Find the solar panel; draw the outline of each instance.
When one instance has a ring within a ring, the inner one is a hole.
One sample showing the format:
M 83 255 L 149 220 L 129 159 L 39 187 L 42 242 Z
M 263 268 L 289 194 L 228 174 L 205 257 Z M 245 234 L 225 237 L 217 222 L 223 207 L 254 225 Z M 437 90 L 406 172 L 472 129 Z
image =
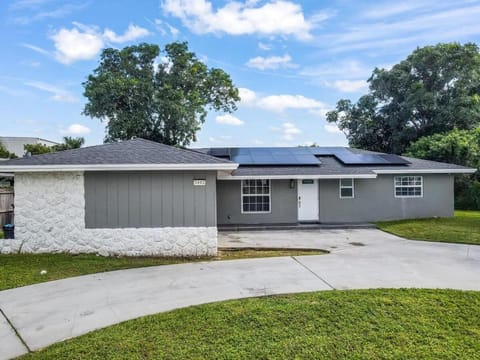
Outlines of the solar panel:
M 208 154 L 212 156 L 223 157 L 228 157 L 229 155 L 229 148 L 210 148 L 208 152 Z
M 353 152 L 346 148 L 340 147 L 317 147 L 315 148 L 310 148 L 313 154 L 317 156 L 334 156 L 345 165 L 403 165 L 410 164 L 410 162 L 397 155 L 391 154 L 359 153 Z
M 410 164 L 412 163 L 405 159 L 400 156 L 392 154 L 380 154 L 382 155 L 377 155 L 379 156 L 386 160 L 390 164 L 396 164 L 394 165 L 403 164 Z
M 307 148 L 231 148 L 231 160 L 242 165 L 318 165 L 321 163 Z

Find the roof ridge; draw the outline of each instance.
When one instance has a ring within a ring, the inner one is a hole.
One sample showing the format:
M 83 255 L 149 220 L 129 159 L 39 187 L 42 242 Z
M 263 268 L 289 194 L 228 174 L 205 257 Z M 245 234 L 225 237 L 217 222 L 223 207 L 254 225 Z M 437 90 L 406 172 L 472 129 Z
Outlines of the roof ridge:
M 185 164 L 234 164 L 234 162 L 191 150 L 177 147 L 156 142 L 151 140 L 140 138 L 95 145 L 79 148 L 53 152 L 25 157 L 13 160 L 7 160 L 0 165 L 23 165 L 27 164 L 47 165 L 96 164 L 170 164 L 174 163 Z

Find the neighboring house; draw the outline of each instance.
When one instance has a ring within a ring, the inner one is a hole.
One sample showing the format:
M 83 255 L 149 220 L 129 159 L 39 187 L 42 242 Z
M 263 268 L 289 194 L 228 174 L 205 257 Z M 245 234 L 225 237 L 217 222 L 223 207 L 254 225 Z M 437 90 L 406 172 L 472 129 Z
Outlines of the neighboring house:
M 323 148 L 235 148 L 184 150 L 141 139 L 127 141 L 29 157 L 0 163 L 0 171 L 15 173 L 15 240 L 0 240 L 0 251 L 7 252 L 59 252 L 137 255 L 214 255 L 217 249 L 217 225 L 240 224 L 279 224 L 305 222 L 343 223 L 379 220 L 453 215 L 453 175 L 471 173 L 476 170 L 460 166 L 337 147 Z
M 2 143 L 8 152 L 15 154 L 17 157 L 21 157 L 25 154 L 24 145 L 30 144 L 34 145 L 35 144 L 41 144 L 47 146 L 51 146 L 58 145 L 59 143 L 44 139 L 40 138 L 32 137 L 8 137 L 0 136 L 0 143 Z

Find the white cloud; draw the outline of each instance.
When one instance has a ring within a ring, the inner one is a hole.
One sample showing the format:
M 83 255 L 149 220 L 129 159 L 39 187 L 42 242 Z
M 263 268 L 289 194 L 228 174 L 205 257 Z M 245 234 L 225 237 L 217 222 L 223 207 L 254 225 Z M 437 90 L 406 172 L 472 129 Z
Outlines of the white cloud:
M 294 95 L 285 94 L 281 95 L 273 95 L 267 96 L 262 98 L 257 101 L 257 106 L 264 109 L 277 112 L 281 112 L 287 109 L 317 109 L 329 108 L 326 104 L 317 100 L 300 95 Z
M 244 124 L 244 122 L 238 118 L 230 114 L 226 114 L 224 115 L 220 115 L 216 117 L 216 122 L 220 124 L 223 124 L 235 126 L 239 126 Z
M 105 46 L 105 42 L 121 43 L 131 41 L 150 34 L 147 30 L 132 24 L 131 23 L 123 35 L 118 35 L 110 29 L 106 29 L 103 34 L 99 32 L 98 27 L 84 25 L 79 23 L 74 23 L 74 27 L 70 29 L 63 28 L 55 32 L 51 37 L 54 42 L 55 50 L 55 58 L 59 61 L 65 64 L 69 64 L 75 61 L 82 60 L 88 60 L 96 57 L 100 51 Z
M 70 125 L 68 128 L 60 131 L 62 134 L 69 135 L 85 135 L 91 132 L 91 130 L 87 127 L 83 125 L 75 123 L 75 124 Z
M 52 40 L 53 40 L 56 51 L 55 55 L 57 60 L 65 64 L 69 64 L 78 60 L 88 60 L 97 56 L 97 55 L 104 46 L 104 42 L 101 36 L 98 35 L 93 29 L 89 31 L 82 31 L 76 28 L 68 29 L 63 28 L 51 36 Z
M 25 85 L 47 92 L 52 94 L 51 99 L 58 102 L 66 102 L 70 103 L 79 101 L 78 99 L 67 91 L 50 84 L 44 82 L 36 81 L 25 82 Z
M 180 31 L 178 29 L 167 22 L 165 22 L 160 19 L 155 19 L 153 23 L 153 24 L 159 33 L 163 36 L 167 35 L 167 30 L 170 32 L 171 36 L 175 38 L 179 35 Z
M 324 128 L 327 132 L 337 134 L 343 134 L 343 132 L 336 126 L 338 125 L 332 124 L 328 124 L 324 125 Z
M 239 94 L 241 101 L 239 102 L 243 105 L 247 106 L 251 106 L 255 105 L 255 101 L 257 100 L 257 97 L 255 92 L 249 89 L 245 88 L 239 88 Z
M 368 87 L 368 83 L 364 80 L 336 80 L 332 82 L 325 82 L 325 85 L 329 87 L 334 88 L 342 92 L 350 93 L 367 91 Z
M 115 43 L 122 43 L 131 41 L 150 35 L 150 32 L 146 29 L 133 24 L 130 24 L 126 30 L 123 35 L 118 35 L 113 31 L 107 28 L 104 32 L 103 37 L 108 41 Z
M 173 26 L 168 23 L 166 24 L 170 32 L 173 37 L 177 37 L 178 36 L 180 32 L 177 28 Z
M 257 1 L 248 1 L 244 2 L 232 1 L 221 7 L 214 9 L 212 3 L 206 0 L 165 0 L 162 4 L 162 8 L 167 14 L 181 19 L 182 23 L 193 32 L 198 34 L 213 33 L 225 33 L 231 35 L 244 35 L 249 34 L 291 36 L 301 40 L 308 40 L 312 38 L 311 31 L 316 22 L 324 20 L 328 15 L 322 17 L 317 15 L 311 20 L 305 18 L 301 5 L 285 0 L 275 0 L 259 5 Z
M 20 45 L 26 48 L 30 49 L 36 52 L 49 57 L 51 56 L 51 53 L 48 51 L 44 49 L 37 46 L 26 43 L 23 43 Z
M 268 51 L 272 49 L 274 47 L 270 44 L 264 43 L 263 42 L 259 42 L 258 44 L 258 48 L 261 50 Z
M 301 109 L 308 110 L 309 113 L 324 117 L 326 112 L 330 111 L 331 107 L 326 103 L 300 95 L 283 94 L 277 95 L 259 96 L 252 90 L 245 88 L 239 88 L 239 93 L 241 100 L 240 104 L 244 106 L 260 108 L 264 110 L 280 113 L 289 109 Z
M 299 66 L 291 62 L 292 59 L 290 55 L 286 54 L 283 56 L 278 56 L 264 57 L 260 56 L 253 58 L 249 59 L 246 64 L 248 67 L 255 68 L 261 70 L 271 69 L 273 70 L 281 68 L 295 68 Z
M 286 122 L 282 124 L 282 127 L 283 139 L 287 141 L 292 141 L 296 135 L 298 135 L 302 133 L 303 132 L 292 123 L 290 122 Z

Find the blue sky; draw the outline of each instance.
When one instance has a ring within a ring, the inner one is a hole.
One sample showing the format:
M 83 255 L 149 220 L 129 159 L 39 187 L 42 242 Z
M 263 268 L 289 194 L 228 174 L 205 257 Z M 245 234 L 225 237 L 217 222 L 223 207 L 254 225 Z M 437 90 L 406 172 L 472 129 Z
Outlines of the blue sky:
M 222 68 L 230 74 L 242 97 L 238 111 L 231 115 L 210 113 L 194 146 L 293 146 L 315 142 L 322 145 L 346 145 L 345 136 L 334 126 L 325 122 L 325 112 L 333 108 L 339 98 L 349 98 L 354 101 L 366 91 L 366 80 L 375 67 L 389 67 L 403 59 L 417 47 L 442 42 L 478 42 L 480 34 L 480 1 L 441 1 L 427 0 L 403 1 L 365 1 L 343 0 L 334 1 L 258 0 L 232 1 L 188 0 L 139 1 L 78 0 L 3 0 L 0 4 L 2 31 L 2 55 L 0 59 L 0 134 L 4 136 L 35 136 L 58 141 L 64 136 L 84 136 L 88 145 L 102 143 L 104 135 L 104 125 L 98 120 L 80 115 L 85 102 L 81 84 L 97 65 L 100 51 L 105 47 L 119 48 L 141 42 L 157 43 L 161 46 L 173 41 L 188 41 L 190 49 L 209 66 Z

